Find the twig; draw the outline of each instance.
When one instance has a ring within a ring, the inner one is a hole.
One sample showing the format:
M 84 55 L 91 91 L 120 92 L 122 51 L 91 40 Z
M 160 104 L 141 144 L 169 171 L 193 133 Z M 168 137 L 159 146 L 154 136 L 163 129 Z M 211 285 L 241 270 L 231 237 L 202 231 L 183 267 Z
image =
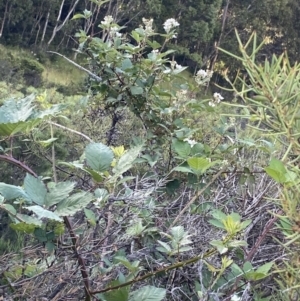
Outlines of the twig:
M 63 55 L 59 53 L 52 51 L 46 51 L 49 53 L 55 54 L 60 56 L 62 57 L 69 62 L 81 70 L 87 73 L 94 79 L 98 82 L 102 82 L 102 78 L 93 73 L 87 69 L 81 66 L 75 62 Z
M 199 191 L 196 194 L 185 206 L 180 212 L 175 219 L 171 225 L 169 229 L 173 227 L 177 222 L 183 214 L 190 206 L 190 205 L 194 203 L 197 199 L 209 186 L 215 182 L 215 180 L 225 171 L 222 169 L 217 173 L 216 173 L 209 183 L 208 183 Z
M 19 161 L 14 158 L 10 156 L 4 155 L 0 155 L 0 161 L 4 161 L 12 164 L 15 165 L 20 168 L 24 170 L 28 173 L 34 176 L 34 177 L 38 177 L 36 173 L 33 171 L 26 165 L 20 161 Z
M 93 140 L 86 135 L 82 133 L 77 131 L 64 126 L 51 121 L 48 121 L 49 124 L 54 125 L 61 128 L 73 133 L 78 135 L 82 137 L 91 142 L 93 142 Z

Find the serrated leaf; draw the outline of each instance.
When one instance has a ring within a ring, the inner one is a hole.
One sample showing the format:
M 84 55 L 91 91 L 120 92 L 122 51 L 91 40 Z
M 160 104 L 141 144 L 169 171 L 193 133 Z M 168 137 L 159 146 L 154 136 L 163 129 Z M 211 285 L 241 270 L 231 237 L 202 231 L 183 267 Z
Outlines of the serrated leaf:
M 49 192 L 46 195 L 45 206 L 49 207 L 56 204 L 60 202 L 69 196 L 69 195 L 73 190 L 75 186 L 75 184 L 76 183 L 67 181 L 65 182 L 61 182 L 56 184 L 55 183 L 53 187 L 49 188 Z
M 106 189 L 101 188 L 97 188 L 94 193 L 96 198 L 100 199 L 101 201 L 106 199 L 107 197 L 108 199 L 109 193 Z
M 27 173 L 24 182 L 24 188 L 26 193 L 33 202 L 41 206 L 44 205 L 45 199 L 47 192 L 46 188 L 43 182 L 39 179 Z
M 40 227 L 42 226 L 42 222 L 41 220 L 31 216 L 29 216 L 25 214 L 17 214 L 16 217 L 16 222 L 20 222 L 20 221 L 25 223 L 28 224 L 37 225 L 35 226 Z
M 131 168 L 135 159 L 137 158 L 141 151 L 143 147 L 143 145 L 139 145 L 137 146 L 132 148 L 123 154 L 119 160 L 117 162 L 116 166 L 113 168 L 114 176 L 118 177 Z
M 218 163 L 216 162 L 211 162 L 207 159 L 203 157 L 191 157 L 193 158 L 188 158 L 187 161 L 188 165 L 198 174 L 203 173 L 208 169 L 214 165 Z
M 214 240 L 210 242 L 211 245 L 215 247 L 216 247 L 216 248 L 220 254 L 223 254 L 227 252 L 228 250 L 228 248 L 224 245 L 222 241 L 216 240 Z
M 22 198 L 28 201 L 30 201 L 29 197 L 28 196 L 22 187 L 11 185 L 4 183 L 1 182 L 0 185 L 0 194 L 7 200 L 13 200 L 17 198 Z
M 174 168 L 173 167 L 173 171 L 177 171 L 189 173 L 194 173 L 190 168 L 182 166 L 178 166 Z
M 187 159 L 191 152 L 191 147 L 189 143 L 176 139 L 174 140 L 173 141 L 173 146 L 174 148 L 176 153 L 182 158 Z
M 131 226 L 127 228 L 126 233 L 130 236 L 137 236 L 141 235 L 143 231 L 144 231 L 146 227 L 142 225 L 142 221 L 139 219 L 138 221 Z
M 154 287 L 155 286 L 145 286 L 131 293 L 128 301 L 160 301 L 164 299 L 166 295 L 166 289 Z
M 164 248 L 162 248 L 158 247 L 157 249 L 163 252 L 167 253 L 171 252 L 171 246 L 170 248 L 169 244 L 166 243 L 159 240 L 156 241 Z
M 11 124 L 25 121 L 29 118 L 33 111 L 32 101 L 35 99 L 34 95 L 31 95 L 19 100 L 17 100 L 13 98 L 6 100 L 2 106 L 0 108 L 0 124 L 4 124 L 11 123 Z
M 126 286 L 126 287 L 119 288 L 118 290 L 114 290 L 110 292 L 104 294 L 105 298 L 106 301 L 128 301 L 129 291 L 130 286 Z
M 45 209 L 40 206 L 34 205 L 35 206 L 31 206 L 23 207 L 35 213 L 40 219 L 45 218 L 52 219 L 50 220 L 64 221 L 58 215 L 50 211 Z
M 79 192 L 69 197 L 58 204 L 57 208 L 54 213 L 58 215 L 59 216 L 71 216 L 73 215 L 80 210 L 84 208 L 92 201 L 94 197 L 91 193 L 85 192 Z
M 91 143 L 86 147 L 85 152 L 86 159 L 87 161 L 87 165 L 93 169 L 99 172 L 103 172 L 108 170 L 110 167 L 113 160 L 113 153 L 111 149 L 107 146 L 101 143 Z

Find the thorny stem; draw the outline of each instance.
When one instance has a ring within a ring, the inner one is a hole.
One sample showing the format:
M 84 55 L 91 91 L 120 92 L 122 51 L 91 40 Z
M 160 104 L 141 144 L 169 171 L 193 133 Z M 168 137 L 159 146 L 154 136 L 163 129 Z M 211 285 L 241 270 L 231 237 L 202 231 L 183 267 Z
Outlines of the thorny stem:
M 64 222 L 69 231 L 72 242 L 72 248 L 74 252 L 81 270 L 81 274 L 83 279 L 85 292 L 85 301 L 92 301 L 91 297 L 89 279 L 87 271 L 83 257 L 78 253 L 77 248 L 77 239 L 72 227 L 71 223 L 68 217 L 64 216 Z M 12 157 L 4 155 L 0 155 L 0 161 L 5 161 L 12 164 L 17 166 L 35 177 L 38 177 L 36 173 L 29 168 L 28 166 Z
M 197 262 L 198 261 L 211 256 L 217 253 L 216 249 L 211 249 L 206 252 L 205 253 L 195 257 L 189 259 L 185 261 L 175 263 L 175 264 L 168 266 L 146 274 L 142 276 L 136 278 L 130 281 L 114 286 L 110 286 L 104 289 L 96 291 L 91 291 L 90 294 L 92 295 L 106 292 L 119 289 L 127 286 L 144 280 L 154 276 L 160 273 L 165 273 L 172 270 L 183 267 L 186 265 Z
M 0 161 L 4 161 L 14 165 L 18 167 L 23 170 L 32 175 L 35 177 L 37 177 L 37 174 L 33 171 L 26 165 L 20 161 L 19 161 L 14 158 L 10 156 L 4 155 L 0 155 Z

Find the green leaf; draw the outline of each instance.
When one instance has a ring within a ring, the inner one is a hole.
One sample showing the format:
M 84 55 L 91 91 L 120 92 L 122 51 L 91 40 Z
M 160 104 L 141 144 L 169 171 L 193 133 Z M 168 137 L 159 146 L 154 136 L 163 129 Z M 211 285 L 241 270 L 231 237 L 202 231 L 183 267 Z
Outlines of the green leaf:
M 25 131 L 35 126 L 40 120 L 28 120 L 32 117 L 33 111 L 32 101 L 35 98 L 33 94 L 29 96 L 22 99 L 18 100 L 12 98 L 5 101 L 4 103 L 0 108 L 0 135 L 5 136 L 9 136 L 21 131 Z
M 208 222 L 216 227 L 223 229 L 226 229 L 223 223 L 224 222 L 222 222 L 219 220 L 214 219 L 210 219 Z
M 266 277 L 268 276 L 263 273 L 261 273 L 254 271 L 250 271 L 252 272 L 249 272 L 245 274 L 245 278 L 248 280 L 257 281 L 265 278 Z
M 85 15 L 81 14 L 75 14 L 72 18 L 71 20 L 81 19 L 84 18 L 85 20 Z
M 92 201 L 94 197 L 91 193 L 85 192 L 80 192 L 73 195 L 59 203 L 54 213 L 60 216 L 71 216 L 73 215 L 80 210 L 84 208 Z
M 141 151 L 143 147 L 143 145 L 138 145 L 125 152 L 117 162 L 116 166 L 113 168 L 114 176 L 118 177 L 131 168 L 135 159 L 137 158 Z
M 84 207 L 84 212 L 86 217 L 88 221 L 92 226 L 96 226 L 96 218 L 95 214 L 92 210 L 85 208 Z
M 1 207 L 5 209 L 3 210 L 6 210 L 9 214 L 16 215 L 17 211 L 16 210 L 12 205 L 8 204 L 4 204 L 0 207 L 1 209 Z
M 245 273 L 250 271 L 254 269 L 253 268 L 252 264 L 248 261 L 246 262 L 245 262 L 243 266 L 243 270 Z
M 133 66 L 133 65 L 130 59 L 127 58 L 123 60 L 122 63 L 121 69 L 125 71 L 128 69 L 132 68 Z
M 166 296 L 166 289 L 154 287 L 155 286 L 145 286 L 131 293 L 128 301 L 159 301 L 163 300 Z
M 159 247 L 157 248 L 160 252 L 161 251 L 165 253 L 168 253 L 172 251 L 170 246 L 168 246 L 170 245 L 166 243 L 159 240 L 156 241 L 164 248 Z
M 105 298 L 105 301 L 128 301 L 129 292 L 130 286 L 126 286 L 128 287 L 123 287 L 116 290 L 114 290 L 104 294 Z
M 135 86 L 131 86 L 130 89 L 132 95 L 139 95 L 143 94 L 143 90 L 144 91 L 142 87 Z
M 100 199 L 100 201 L 106 200 L 109 196 L 109 192 L 105 189 L 101 188 L 97 188 L 94 193 L 96 198 L 99 199 Z
M 21 222 L 19 221 L 26 223 L 26 224 L 30 224 L 34 225 L 38 227 L 41 227 L 42 225 L 42 220 L 29 216 L 25 214 L 17 214 L 16 217 L 16 222 Z
M 91 143 L 86 147 L 85 152 L 85 154 L 87 162 L 87 165 L 93 169 L 99 172 L 103 172 L 108 170 L 110 167 L 114 157 L 113 153 L 111 149 L 105 145 L 101 143 Z
M 286 180 L 285 174 L 282 173 L 277 170 L 274 169 L 269 167 L 266 167 L 265 170 L 267 174 L 277 182 L 280 183 L 284 183 Z
M 48 146 L 58 139 L 59 138 L 50 138 L 46 140 L 44 140 L 36 141 L 40 144 L 42 145 L 40 146 L 46 147 Z
M 223 254 L 227 252 L 228 250 L 228 248 L 224 245 L 222 241 L 216 240 L 214 240 L 210 242 L 211 245 L 215 247 L 216 247 L 216 248 L 220 254 Z
M 45 206 L 49 207 L 56 204 L 60 202 L 69 196 L 69 195 L 73 190 L 75 186 L 75 183 L 73 182 L 65 181 L 67 182 L 62 182 L 55 184 L 54 182 L 53 184 L 50 188 L 48 183 L 48 187 L 49 191 L 46 195 Z
M 246 241 L 232 240 L 234 241 L 230 241 L 228 244 L 229 247 L 234 248 L 239 247 L 246 246 L 248 245 Z
M 33 94 L 29 96 L 19 100 L 17 100 L 13 98 L 6 100 L 2 106 L 0 108 L 0 124 L 5 124 L 10 123 L 12 124 L 25 121 L 30 117 L 33 112 L 32 100 L 33 101 L 35 97 Z
M 36 225 L 32 224 L 28 224 L 24 222 L 19 222 L 21 223 L 14 224 L 10 224 L 10 227 L 16 231 L 24 232 L 25 233 L 29 234 L 33 233 L 36 228 Z
M 187 162 L 190 167 L 198 174 L 200 173 L 204 173 L 208 168 L 212 166 L 212 161 L 211 163 L 208 159 L 201 157 L 191 157 L 193 158 L 188 158 Z
M 27 194 L 32 201 L 37 204 L 42 206 L 43 204 L 44 206 L 45 199 L 47 192 L 46 188 L 43 182 L 39 179 L 27 173 L 24 182 L 24 188 Z
M 193 172 L 190 168 L 182 166 L 178 166 L 174 168 L 173 167 L 173 171 L 178 171 L 188 173 L 193 173 Z
M 269 272 L 273 265 L 273 262 L 270 262 L 266 263 L 263 265 L 257 268 L 256 272 L 265 274 L 267 276 Z
M 284 163 L 277 159 L 273 158 L 270 162 L 269 165 L 271 168 L 279 172 L 284 174 L 285 172 L 286 174 L 286 169 L 284 165 Z
M 30 199 L 22 187 L 11 185 L 4 183 L 1 182 L 0 185 L 0 194 L 7 200 L 13 200 L 17 198 L 22 198 L 26 200 L 26 201 L 30 201 Z
M 24 207 L 24 208 L 33 212 L 41 219 L 44 218 L 46 218 L 59 221 L 64 221 L 58 215 L 50 211 L 45 209 L 40 206 L 34 205 L 35 206 L 30 206 Z
M 221 210 L 215 209 L 217 210 L 213 210 L 211 214 L 214 218 L 221 221 L 226 220 L 227 216 L 227 215 L 222 212 Z
M 133 236 L 133 237 L 141 235 L 144 230 L 145 230 L 146 226 L 143 226 L 142 222 L 140 219 L 131 226 L 127 228 L 126 232 L 129 236 Z
M 141 38 L 138 32 L 134 30 L 134 31 L 131 32 L 131 36 L 139 43 L 141 39 Z
M 183 140 L 174 139 L 173 142 L 173 146 L 175 150 L 176 153 L 182 158 L 187 159 L 191 152 L 191 147 L 189 143 L 187 142 L 181 141 Z

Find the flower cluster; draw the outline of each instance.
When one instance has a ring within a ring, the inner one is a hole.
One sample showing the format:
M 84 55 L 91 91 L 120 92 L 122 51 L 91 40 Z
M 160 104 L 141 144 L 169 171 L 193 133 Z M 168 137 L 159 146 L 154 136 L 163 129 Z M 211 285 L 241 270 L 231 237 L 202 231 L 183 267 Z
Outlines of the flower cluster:
M 169 18 L 171 19 L 167 19 L 163 25 L 164 29 L 166 32 L 167 33 L 168 33 L 174 28 L 179 26 L 180 24 L 173 18 Z
M 198 143 L 196 141 L 192 139 L 187 138 L 182 141 L 188 142 L 191 147 L 192 147 Z
M 179 64 L 174 60 L 173 59 L 170 63 L 171 67 L 172 70 L 176 69 L 180 69 L 185 68 L 183 66 Z
M 210 80 L 213 74 L 214 73 L 210 70 L 206 70 L 206 71 L 202 69 L 200 69 L 197 73 L 195 79 L 196 83 L 200 85 L 202 85 L 207 84 Z
M 110 28 L 110 35 L 113 37 L 120 37 L 118 38 L 122 37 L 122 35 L 119 31 L 120 29 L 116 26 L 114 26 Z
M 209 103 L 209 106 L 214 107 L 218 104 L 220 103 L 220 101 L 224 99 L 221 95 L 220 93 L 214 93 L 213 96 L 213 101 L 212 99 Z
M 152 27 L 153 25 L 153 21 L 152 17 L 151 19 L 142 18 L 142 20 L 145 26 L 144 33 L 145 31 L 145 35 L 150 35 L 154 33 L 154 31 Z
M 104 21 L 101 21 L 101 24 L 105 26 L 109 27 L 114 21 L 113 17 L 110 15 L 104 17 Z

